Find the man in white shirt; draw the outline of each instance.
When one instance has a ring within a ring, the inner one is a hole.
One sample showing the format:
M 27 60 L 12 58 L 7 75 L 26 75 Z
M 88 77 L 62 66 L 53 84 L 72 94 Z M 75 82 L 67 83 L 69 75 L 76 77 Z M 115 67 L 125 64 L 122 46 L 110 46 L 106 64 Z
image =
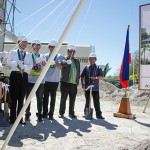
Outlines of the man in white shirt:
M 28 80 L 27 97 L 28 97 L 38 78 L 42 70 L 43 66 L 45 66 L 46 62 L 42 54 L 39 53 L 39 51 L 41 47 L 41 42 L 38 40 L 33 40 L 32 42 L 32 46 L 33 52 L 29 55 L 27 56 L 30 56 L 26 58 L 26 60 L 28 63 L 27 67 L 28 69 Z M 43 121 L 42 120 L 42 105 L 44 90 L 44 83 L 45 83 L 44 79 L 43 79 L 36 92 L 37 106 L 37 110 L 38 112 L 36 114 L 39 122 Z M 25 118 L 26 121 L 30 121 L 31 112 L 30 111 L 30 105 L 29 105 L 26 111 Z
M 27 39 L 24 35 L 18 37 L 18 43 L 19 49 L 10 51 L 10 53 L 8 59 L 8 63 L 11 68 L 10 81 L 10 93 L 12 104 L 11 102 L 10 111 L 10 124 L 13 124 L 15 121 L 19 113 L 23 106 L 24 99 L 26 91 L 28 78 L 28 75 L 26 71 L 26 64 L 24 61 L 25 57 L 29 54 L 25 51 L 25 49 L 27 46 Z M 25 123 L 22 118 L 19 124 L 25 124 Z
M 61 64 L 63 60 L 63 58 L 60 54 L 56 54 L 56 55 L 46 74 L 44 79 L 45 79 L 44 89 L 43 106 L 43 118 L 47 118 L 47 113 L 48 115 L 50 120 L 51 120 L 55 119 L 53 117 L 55 107 L 56 95 L 57 90 L 60 79 L 60 76 Z M 54 40 L 51 40 L 49 43 L 48 47 L 49 51 L 50 52 L 44 55 L 47 62 L 54 49 L 57 44 L 58 43 Z M 49 98 L 49 94 L 51 98 L 50 103 L 50 108 L 48 113 Z

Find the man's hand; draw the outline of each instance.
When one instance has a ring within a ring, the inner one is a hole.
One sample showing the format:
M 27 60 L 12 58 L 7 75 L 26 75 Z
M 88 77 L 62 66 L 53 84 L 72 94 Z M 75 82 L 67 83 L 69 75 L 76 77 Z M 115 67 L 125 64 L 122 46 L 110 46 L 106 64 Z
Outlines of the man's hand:
M 58 67 L 62 66 L 61 65 L 61 62 L 57 62 L 55 65 Z
M 67 64 L 69 65 L 73 62 L 70 60 L 71 59 L 67 60 Z
M 97 78 L 93 76 L 89 78 L 91 78 L 91 80 L 96 80 Z

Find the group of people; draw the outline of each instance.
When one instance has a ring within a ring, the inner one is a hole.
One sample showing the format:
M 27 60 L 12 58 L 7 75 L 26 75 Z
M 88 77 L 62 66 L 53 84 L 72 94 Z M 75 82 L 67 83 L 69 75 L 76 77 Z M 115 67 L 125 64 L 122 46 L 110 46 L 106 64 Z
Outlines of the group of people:
M 51 64 L 44 78 L 38 88 L 36 92 L 37 106 L 37 119 L 40 123 L 44 118 L 49 118 L 50 120 L 54 120 L 54 114 L 56 98 L 57 89 L 60 81 L 60 87 L 61 95 L 59 113 L 59 118 L 63 118 L 65 113 L 66 105 L 66 101 L 69 94 L 69 118 L 76 118 L 75 111 L 74 111 L 76 95 L 77 95 L 77 85 L 79 84 L 79 80 L 81 77 L 81 83 L 85 93 L 86 102 L 85 103 L 85 110 L 88 106 L 89 108 L 90 91 L 86 89 L 91 85 L 93 85 L 92 93 L 96 115 L 97 119 L 104 119 L 102 113 L 100 109 L 99 82 L 103 75 L 102 69 L 95 63 L 97 58 L 94 52 L 89 55 L 89 60 L 90 64 L 86 66 L 80 74 L 80 64 L 79 60 L 75 56 L 76 50 L 75 46 L 70 44 L 67 48 L 67 56 L 62 56 L 61 54 L 57 54 Z M 41 47 L 41 42 L 38 40 L 33 40 L 31 44 L 32 48 L 32 52 L 30 53 L 26 52 L 25 50 L 28 44 L 26 36 L 18 36 L 18 49 L 10 51 L 8 59 L 8 63 L 11 69 L 10 80 L 10 94 L 11 98 L 10 113 L 10 124 L 14 123 L 18 115 L 24 104 L 24 99 L 27 99 L 39 76 L 42 70 L 46 64 L 57 44 L 56 40 L 51 40 L 48 45 L 49 53 L 45 54 L 40 54 L 39 51 Z M 21 119 L 20 124 L 26 125 L 25 121 L 29 121 L 30 121 L 32 101 L 26 110 L 25 115 L 25 120 Z M 50 95 L 50 100 L 48 99 Z

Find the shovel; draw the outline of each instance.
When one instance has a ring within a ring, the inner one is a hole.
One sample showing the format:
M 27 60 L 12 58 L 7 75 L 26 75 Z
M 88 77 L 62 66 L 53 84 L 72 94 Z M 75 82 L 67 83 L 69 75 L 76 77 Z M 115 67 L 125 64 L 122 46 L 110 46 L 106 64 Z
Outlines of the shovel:
M 89 87 L 85 90 L 87 91 L 89 89 L 90 89 L 90 95 L 89 102 L 89 106 L 90 107 L 86 108 L 85 113 L 85 119 L 88 120 L 92 120 L 93 116 L 93 108 L 91 108 L 91 104 L 92 94 L 92 89 L 94 86 L 95 85 L 92 85 L 88 86 Z
M 9 92 L 8 85 L 8 84 L 5 84 L 4 97 L 4 118 L 6 122 L 9 122 L 9 109 L 7 99 L 8 92 L 7 94 L 8 90 Z
M 5 113 L 7 107 L 6 104 L 5 88 L 5 86 L 1 81 L 0 84 L 0 110 L 1 108 L 0 117 L 0 127 L 9 127 L 9 125 L 7 121 L 8 119 L 10 118 L 7 117 L 7 120 L 6 120 L 5 116 L 7 116 L 10 116 Z M 2 99 L 4 95 L 4 110 L 2 110 L 1 105 L 2 103 Z

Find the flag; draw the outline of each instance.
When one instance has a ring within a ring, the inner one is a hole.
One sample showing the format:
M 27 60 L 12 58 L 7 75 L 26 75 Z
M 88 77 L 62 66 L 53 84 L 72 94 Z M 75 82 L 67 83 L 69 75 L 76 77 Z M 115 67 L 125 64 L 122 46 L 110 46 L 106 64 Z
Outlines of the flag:
M 126 37 L 126 41 L 125 45 L 124 54 L 122 62 L 119 76 L 120 80 L 120 82 L 123 88 L 127 88 L 129 79 L 129 65 L 131 62 L 131 54 L 129 52 L 129 25 L 128 27 Z

